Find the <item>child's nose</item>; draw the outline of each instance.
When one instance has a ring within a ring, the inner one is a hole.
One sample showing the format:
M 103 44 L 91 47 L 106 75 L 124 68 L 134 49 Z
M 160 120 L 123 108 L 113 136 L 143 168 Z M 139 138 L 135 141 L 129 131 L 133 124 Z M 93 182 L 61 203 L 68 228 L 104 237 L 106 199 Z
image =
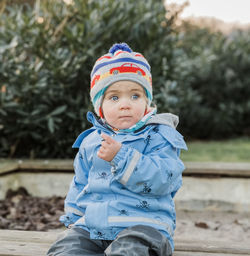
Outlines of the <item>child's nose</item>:
M 129 109 L 131 107 L 130 104 L 129 100 L 125 99 L 122 99 L 120 102 L 120 109 Z

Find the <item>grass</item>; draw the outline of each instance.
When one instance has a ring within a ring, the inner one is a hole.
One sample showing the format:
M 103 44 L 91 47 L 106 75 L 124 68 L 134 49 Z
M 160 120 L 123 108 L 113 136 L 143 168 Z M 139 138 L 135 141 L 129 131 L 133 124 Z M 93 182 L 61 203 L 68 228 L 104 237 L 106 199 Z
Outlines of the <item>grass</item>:
M 206 141 L 208 142 L 200 141 L 196 141 L 186 142 L 189 149 L 188 151 L 182 151 L 181 158 L 184 162 L 190 161 L 203 162 L 250 162 L 250 140 L 249 136 L 244 138 L 233 139 L 222 141 Z

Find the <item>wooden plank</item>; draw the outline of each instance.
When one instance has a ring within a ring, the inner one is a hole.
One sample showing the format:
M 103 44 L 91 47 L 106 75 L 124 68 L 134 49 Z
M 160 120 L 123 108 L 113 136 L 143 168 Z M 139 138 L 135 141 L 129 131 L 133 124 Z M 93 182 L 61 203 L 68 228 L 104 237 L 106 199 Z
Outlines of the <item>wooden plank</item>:
M 48 250 L 57 237 L 60 232 L 58 231 L 43 232 L 37 231 L 27 231 L 5 230 L 0 230 L 0 256 L 42 256 L 46 255 Z
M 1 230 L 0 231 L 0 256 L 16 256 L 45 255 L 47 250 L 56 239 L 60 232 L 56 231 L 49 232 L 29 231 Z M 190 239 L 186 240 L 175 238 L 175 244 L 176 250 L 173 256 L 189 256 L 194 255 L 207 256 L 211 255 L 224 256 L 229 256 L 250 255 L 250 246 L 242 243 L 235 243 L 231 244 L 226 241 L 211 241 L 198 240 Z
M 228 176 L 233 177 L 250 177 L 250 163 L 236 163 L 214 162 L 185 162 L 186 169 L 182 175 L 199 175 L 203 176 L 212 175 Z M 17 170 L 22 171 L 30 170 L 45 171 L 66 171 L 73 172 L 73 159 L 55 159 L 43 160 L 39 159 L 35 160 L 15 160 L 17 159 L 10 160 L 6 160 L 2 159 L 0 162 L 0 174 L 1 174 Z
M 208 162 L 203 163 L 201 162 L 185 162 L 186 170 L 184 171 L 184 175 L 223 175 L 235 177 L 235 176 L 240 177 L 250 177 L 250 163 L 238 163 Z M 73 171 L 73 160 L 58 160 L 52 159 L 50 160 L 19 160 L 19 166 L 20 170 L 26 170 L 30 169 L 37 170 L 52 170 L 56 171 L 65 170 Z
M 226 242 L 228 241 L 222 240 L 205 240 L 207 241 L 201 240 L 197 240 L 191 239 L 185 240 L 176 238 L 175 241 L 175 246 L 177 251 L 184 251 L 197 252 L 218 253 L 222 253 L 227 254 L 229 253 L 234 254 L 238 254 L 249 255 L 250 253 L 250 244 L 248 245 L 239 242 L 231 243 Z
M 0 164 L 0 175 L 3 174 L 4 174 L 14 171 L 18 169 L 18 163 L 17 163 L 14 161 L 2 161 L 1 159 Z
M 0 254 L 0 256 L 34 256 L 34 255 L 38 256 L 42 256 L 46 255 L 46 253 L 51 245 L 52 244 L 30 243 L 11 242 L 13 243 L 9 244 L 1 243 Z M 244 256 L 247 254 L 219 253 L 204 252 L 198 251 L 180 251 L 176 250 L 173 255 L 174 256 L 210 256 L 214 255 L 219 256 Z
M 50 244 L 42 243 L 22 242 L 17 242 L 13 241 L 10 243 L 7 241 L 1 241 L 0 252 L 0 256 L 35 256 L 33 255 L 39 256 L 46 255 L 46 253 L 48 250 L 50 246 Z
M 0 229 L 0 241 L 6 241 L 13 242 L 11 241 L 22 242 L 32 242 L 37 243 L 35 242 L 42 243 L 51 243 L 56 240 L 57 236 L 65 229 L 62 229 L 62 231 L 51 231 L 47 232 L 43 231 L 28 231 L 10 230 L 6 230 Z
M 186 169 L 183 174 L 184 175 L 220 175 L 224 175 L 234 177 L 250 177 L 250 163 L 235 163 L 215 162 L 185 162 Z
M 68 171 L 73 171 L 73 161 L 71 158 L 70 160 L 68 159 L 65 160 L 61 159 L 54 159 L 50 160 L 20 160 L 19 163 L 19 169 L 22 170 L 46 170 L 61 171 L 70 170 Z
M 223 253 L 212 253 L 208 252 L 210 253 L 204 252 L 193 252 L 189 251 L 191 252 L 185 251 L 175 251 L 173 255 L 174 256 L 246 256 L 246 254 L 234 254 L 228 253 L 230 254 L 226 253 L 227 254 Z M 249 255 L 248 253 L 247 255 Z

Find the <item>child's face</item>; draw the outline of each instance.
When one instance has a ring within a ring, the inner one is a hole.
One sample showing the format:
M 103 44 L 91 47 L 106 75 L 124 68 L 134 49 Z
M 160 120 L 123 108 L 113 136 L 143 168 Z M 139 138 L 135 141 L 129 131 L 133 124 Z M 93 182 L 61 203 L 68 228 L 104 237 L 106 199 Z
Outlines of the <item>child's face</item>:
M 144 115 L 147 108 L 147 101 L 144 89 L 138 84 L 132 81 L 118 81 L 111 85 L 105 92 L 103 101 L 102 106 L 102 110 L 104 117 L 108 124 L 114 128 L 119 129 L 126 129 L 137 123 Z

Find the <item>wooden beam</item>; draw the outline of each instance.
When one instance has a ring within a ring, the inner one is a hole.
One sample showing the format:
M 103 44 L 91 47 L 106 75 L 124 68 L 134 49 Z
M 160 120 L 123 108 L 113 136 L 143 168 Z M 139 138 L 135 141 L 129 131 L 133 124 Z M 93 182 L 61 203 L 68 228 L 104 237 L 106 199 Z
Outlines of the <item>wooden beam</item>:
M 56 239 L 59 233 L 58 231 L 43 232 L 35 231 L 27 231 L 5 230 L 0 230 L 0 256 L 40 256 L 45 255 L 48 249 L 51 245 Z M 208 240 L 198 240 L 191 237 L 188 240 L 178 239 L 178 236 L 175 240 L 175 251 L 174 256 L 189 256 L 193 255 L 198 256 L 210 256 L 214 255 L 219 256 L 242 256 L 249 255 L 250 249 L 250 245 L 237 242 L 231 243 L 227 241 L 223 240 L 218 241 Z
M 70 170 L 68 171 L 73 171 L 73 160 L 65 159 L 67 160 L 59 159 L 53 159 L 49 160 L 23 160 L 19 161 L 19 169 L 22 170 L 46 170 L 61 171 Z
M 173 255 L 174 256 L 247 256 L 244 254 L 234 254 L 228 253 L 230 254 L 226 253 L 227 254 L 223 253 L 212 253 L 208 252 L 210 253 L 204 252 L 197 252 L 181 251 L 175 251 Z
M 18 169 L 18 163 L 14 161 L 0 161 L 0 175 L 3 174 L 10 172 L 12 172 Z
M 250 177 L 250 163 L 235 163 L 215 162 L 203 162 L 205 163 L 199 162 L 187 162 L 185 163 L 186 169 L 183 174 L 184 175 L 216 175 L 221 176 L 240 177 Z
M 18 242 L 12 241 L 11 243 L 8 241 L 1 241 L 0 254 L 0 256 L 42 256 L 46 255 L 47 252 L 50 245 L 48 244 L 42 243 L 24 242 Z
M 250 249 L 250 244 L 248 245 L 239 242 L 231 243 L 226 242 L 228 241 L 222 240 L 205 240 L 207 241 L 201 240 L 195 240 L 191 238 L 192 239 L 185 240 L 176 238 L 175 240 L 176 248 L 177 251 L 199 252 L 214 253 L 222 253 L 227 254 L 229 253 L 234 254 L 238 254 L 249 255 Z
M 65 159 L 61 159 L 41 160 L 42 159 L 34 160 L 18 160 L 12 159 L 14 160 L 0 160 L 0 175 L 6 174 L 9 173 L 16 171 L 24 171 L 24 172 L 29 170 L 36 171 L 50 171 L 57 172 L 66 171 L 73 172 L 73 160 L 69 159 L 63 160 Z
M 0 229 L 0 241 L 6 241 L 13 242 L 11 241 L 20 242 L 30 242 L 48 243 L 52 243 L 56 238 L 60 232 L 61 231 L 51 231 L 47 232 L 43 231 L 26 231 L 14 230 L 10 230 Z M 0 248 L 1 250 L 1 245 Z
M 185 176 L 203 176 L 214 175 L 218 176 L 239 177 L 243 177 L 250 178 L 250 163 L 236 163 L 214 162 L 185 162 L 186 169 L 183 174 Z M 55 159 L 43 160 L 39 159 L 35 160 L 16 160 L 0 160 L 0 175 L 15 171 L 26 171 L 30 170 L 35 171 L 51 171 L 55 172 L 66 171 L 73 172 L 73 159 Z

